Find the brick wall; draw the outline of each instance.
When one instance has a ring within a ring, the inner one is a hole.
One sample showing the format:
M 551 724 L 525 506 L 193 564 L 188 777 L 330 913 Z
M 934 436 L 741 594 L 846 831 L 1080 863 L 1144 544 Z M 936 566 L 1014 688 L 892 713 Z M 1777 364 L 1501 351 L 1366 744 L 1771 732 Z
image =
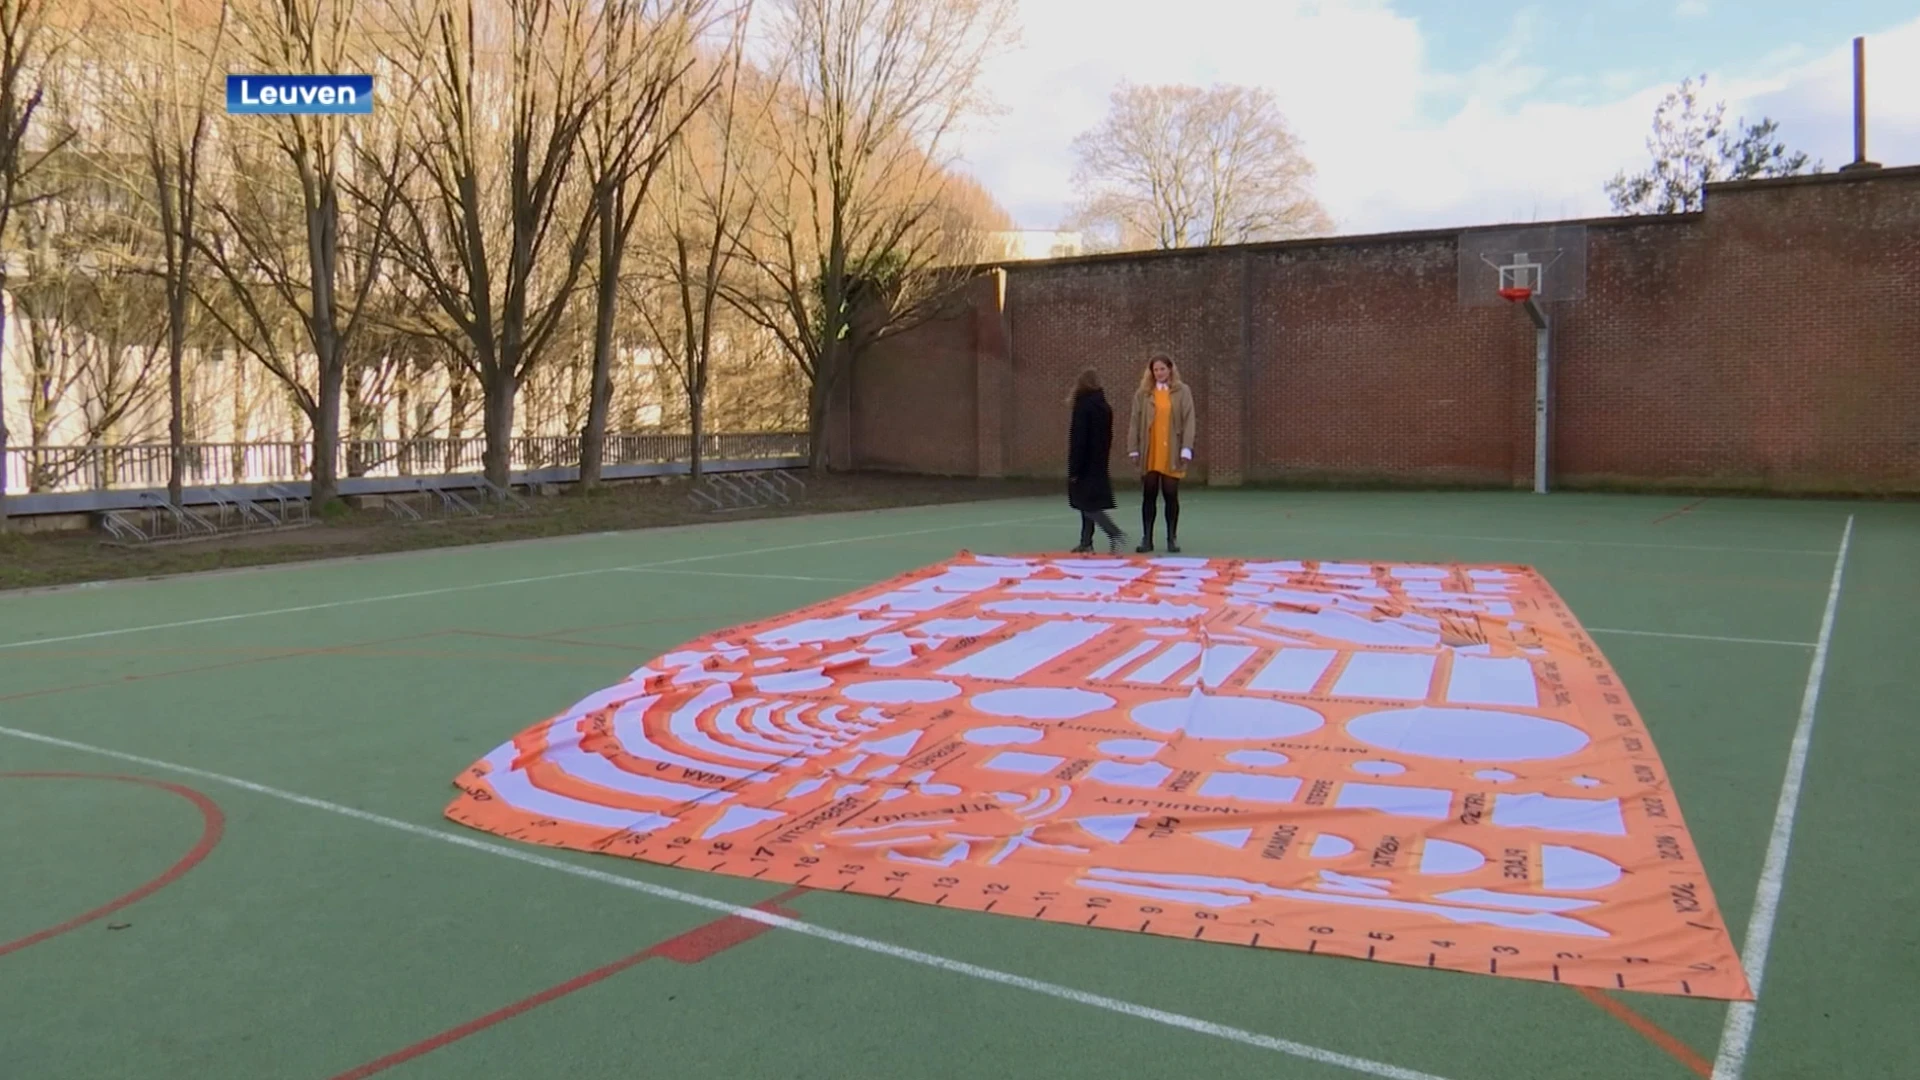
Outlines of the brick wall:
M 1214 485 L 1307 479 L 1530 485 L 1533 456 L 1533 330 L 1521 311 L 1459 305 L 1457 232 L 1447 231 L 1012 264 L 975 280 L 963 313 L 881 343 L 855 366 L 841 434 L 853 468 L 973 475 L 1058 476 L 1064 461 L 1067 388 L 1083 366 L 1100 370 L 1123 425 L 1128 396 L 1151 352 L 1172 354 L 1195 391 L 1201 431 L 1194 478 Z M 1920 168 L 1711 186 L 1702 214 L 1588 221 L 1586 298 L 1555 306 L 1552 465 L 1554 483 L 1846 492 L 1920 492 Z

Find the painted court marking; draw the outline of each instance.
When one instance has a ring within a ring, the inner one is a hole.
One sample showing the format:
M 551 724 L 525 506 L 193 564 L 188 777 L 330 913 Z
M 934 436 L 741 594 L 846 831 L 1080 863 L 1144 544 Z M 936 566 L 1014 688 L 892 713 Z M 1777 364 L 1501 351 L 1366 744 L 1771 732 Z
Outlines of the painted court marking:
M 1738 1080 L 1744 1068 L 1752 1037 L 1765 968 L 1783 887 L 1792 834 L 1830 645 L 1854 520 L 1850 514 L 1841 538 L 1773 823 L 1741 960 L 1755 998 L 1750 1002 L 1733 1002 L 1728 1011 L 1712 1075 L 1713 1080 Z
M 1713 635 L 1598 627 L 1589 627 L 1588 633 L 1613 634 L 1726 643 L 1780 646 L 1800 648 L 1816 648 L 1816 642 L 1806 642 Z
M 193 777 L 424 838 L 623 888 L 658 898 L 697 907 L 917 965 L 986 982 L 1020 989 L 1095 1009 L 1388 1080 L 1446 1080 L 1435 1075 L 1167 1011 L 827 928 L 789 917 L 566 862 L 467 835 L 459 835 L 206 770 L 19 729 L 0 727 L 0 735 L 113 759 Z
M 844 537 L 707 554 L 625 566 L 599 568 L 460 585 L 256 611 L 34 639 L 0 643 L 0 651 L 129 634 L 213 624 L 278 615 L 291 614 L 523 584 L 538 583 L 599 574 L 649 570 L 711 560 L 963 530 L 1029 523 L 1041 518 L 1031 517 L 984 522 L 972 522 L 922 529 Z
M 724 916 L 715 920 L 509 1004 L 338 1075 L 331 1080 L 364 1080 L 562 998 L 656 957 L 684 964 L 696 964 L 773 929 L 765 924 Z M 782 904 L 808 891 L 796 887 L 760 903 L 757 908 L 785 914 Z
M 1254 527 L 1210 523 L 1200 531 L 1231 534 L 1252 533 L 1270 535 L 1276 532 L 1311 533 L 1350 537 L 1457 540 L 1531 545 L 1590 546 L 1669 551 L 1806 555 L 1831 555 L 1828 549 L 1731 546 L 1622 541 L 1576 538 L 1549 538 L 1521 536 L 1398 532 L 1340 528 L 1336 526 L 1281 524 Z
M 1560 538 L 1551 538 L 1454 534 L 1366 532 L 1352 535 L 1460 540 L 1528 544 L 1615 547 L 1635 549 L 1732 553 L 1819 555 L 1829 554 L 1824 549 L 1818 549 L 1701 545 Z
M 158 875 L 115 899 L 46 929 L 0 944 L 0 957 L 13 953 L 70 932 L 122 909 L 168 886 L 204 861 L 224 836 L 226 815 L 214 801 L 199 791 L 179 785 L 144 777 L 59 771 L 0 772 L 0 780 L 62 780 L 105 781 L 134 784 L 168 792 L 191 802 L 202 816 L 202 831 L 194 845 Z
M 721 577 L 730 578 L 867 585 L 873 584 L 871 579 L 828 576 L 810 576 L 769 573 L 754 573 L 675 569 L 662 566 L 637 566 L 621 568 L 630 572 Z M 1774 639 L 1600 627 L 1587 627 L 1589 633 L 1612 634 L 1724 643 L 1780 646 L 1812 649 L 1816 643 Z
M 1613 998 L 1603 991 L 1580 986 L 1575 990 L 1591 1003 L 1619 1021 L 1698 1075 L 1710 1078 L 1713 1067 L 1681 1040 L 1623 1003 Z
M 628 572 L 746 579 L 830 583 L 848 583 L 862 585 L 872 585 L 871 579 L 840 577 L 695 570 L 648 566 L 621 568 Z

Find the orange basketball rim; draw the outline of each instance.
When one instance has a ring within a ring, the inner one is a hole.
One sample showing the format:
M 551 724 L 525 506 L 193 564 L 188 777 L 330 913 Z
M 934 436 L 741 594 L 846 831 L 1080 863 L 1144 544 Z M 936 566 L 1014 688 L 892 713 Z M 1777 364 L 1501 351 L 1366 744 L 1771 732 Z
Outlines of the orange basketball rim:
M 788 884 L 1091 927 L 1609 989 L 1746 1000 L 1752 995 L 1652 740 L 1616 674 L 1548 583 L 1529 567 L 1135 558 L 961 556 L 798 612 L 716 633 L 664 656 L 505 743 L 458 778 L 450 818 L 510 838 Z

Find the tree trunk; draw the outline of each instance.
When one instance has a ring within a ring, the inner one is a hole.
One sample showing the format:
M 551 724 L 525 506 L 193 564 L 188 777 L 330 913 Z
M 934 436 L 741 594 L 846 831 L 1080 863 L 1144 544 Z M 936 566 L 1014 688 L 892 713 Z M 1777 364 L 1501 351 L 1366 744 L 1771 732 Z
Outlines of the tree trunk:
M 826 429 L 828 395 L 823 382 L 816 382 L 810 395 L 809 414 L 809 467 L 815 471 L 826 472 L 830 467 Z
M 822 317 L 820 348 L 814 367 L 809 406 L 810 469 L 827 472 L 831 464 L 828 448 L 827 427 L 829 408 L 841 370 L 845 335 L 849 332 L 847 261 L 842 207 L 836 203 L 832 209 L 824 275 L 821 283 Z
M 335 290 L 339 256 L 337 192 L 331 174 L 322 178 L 319 197 L 307 211 L 307 242 L 311 286 L 310 337 L 315 347 L 317 366 L 317 412 L 314 418 L 309 502 L 316 507 L 331 501 L 337 496 L 341 398 L 347 358 L 340 332 Z M 348 462 L 350 476 L 365 471 Z
M 0 532 L 6 529 L 7 516 L 8 432 L 5 421 L 4 368 L 5 348 L 9 329 L 7 317 L 7 280 L 4 272 L 5 256 L 0 252 Z
M 236 341 L 231 348 L 225 350 L 226 359 L 222 363 L 232 374 L 231 428 L 233 445 L 229 453 L 230 469 L 234 484 L 248 484 L 251 480 L 248 464 L 248 452 L 251 446 L 250 421 L 252 406 L 248 396 L 245 362 Z
M 600 195 L 598 235 L 599 261 L 595 301 L 595 322 L 589 408 L 581 443 L 579 487 L 582 491 L 592 490 L 600 483 L 611 391 L 611 371 L 617 290 L 623 254 L 615 212 L 624 202 L 624 184 L 617 184 Z
M 169 367 L 169 459 L 168 498 L 171 505 L 178 507 L 183 505 L 184 474 L 186 470 L 184 376 L 186 298 L 183 291 L 170 290 L 169 303 L 168 357 Z
M 842 373 L 841 350 L 839 343 L 829 341 L 821 353 L 815 367 L 815 376 L 810 385 L 808 422 L 809 440 L 809 464 L 812 469 L 824 472 L 831 467 L 828 430 L 830 407 Z
M 30 494 L 45 491 L 49 483 L 47 457 L 41 452 L 48 447 L 59 395 L 53 389 L 57 376 L 53 348 L 46 339 L 51 335 L 43 332 L 28 319 L 32 339 L 28 352 L 27 408 L 28 424 L 28 458 L 26 466 L 27 489 Z
M 397 382 L 396 399 L 397 434 L 400 440 L 396 466 L 398 475 L 413 476 L 413 462 L 418 446 L 420 425 L 414 413 L 412 388 L 414 379 L 413 370 L 410 363 L 404 374 Z
M 42 452 L 48 447 L 54 416 L 51 387 L 55 378 L 54 365 L 44 340 L 46 336 L 28 320 L 33 339 L 29 351 L 29 377 L 27 381 L 28 453 L 25 465 L 27 491 L 31 494 L 46 490 L 49 482 L 45 463 L 49 460 Z
M 466 376 L 466 372 L 450 364 L 448 370 L 451 384 L 449 392 L 450 409 L 447 430 L 447 448 L 442 472 L 450 474 L 458 471 L 464 445 L 464 432 L 470 409 L 469 399 L 470 391 Z
M 704 386 L 692 393 L 689 400 L 691 440 L 690 474 L 693 479 L 697 480 L 704 475 L 704 439 L 705 431 Z
M 369 455 L 364 444 L 369 437 L 368 404 L 365 399 L 364 370 L 356 369 L 345 390 L 347 409 L 346 435 L 347 439 L 347 476 L 352 477 L 364 476 L 369 468 Z M 344 378 L 344 366 L 337 366 Z
M 504 366 L 489 375 L 484 386 L 484 424 L 485 449 L 483 457 L 484 473 L 488 481 L 504 489 L 511 483 L 511 457 L 515 408 L 518 386 L 511 367 Z
M 322 506 L 336 498 L 338 491 L 338 464 L 340 440 L 340 424 L 344 371 L 339 363 L 323 362 L 319 366 L 316 411 L 312 419 L 312 457 L 310 469 L 310 504 L 316 507 Z

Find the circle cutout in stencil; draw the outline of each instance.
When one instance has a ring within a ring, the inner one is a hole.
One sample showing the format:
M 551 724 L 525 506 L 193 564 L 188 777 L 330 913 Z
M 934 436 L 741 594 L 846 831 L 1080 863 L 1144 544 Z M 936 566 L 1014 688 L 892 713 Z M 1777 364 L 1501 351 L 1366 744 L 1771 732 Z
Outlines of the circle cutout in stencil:
M 1059 720 L 1076 719 L 1113 707 L 1116 701 L 1106 694 L 1073 688 L 1047 687 L 1019 687 L 986 691 L 975 696 L 969 701 L 973 708 L 990 715 L 1033 720 Z
M 990 726 L 971 729 L 962 735 L 965 741 L 978 745 L 1002 745 L 1025 744 L 1041 741 L 1044 736 L 1042 731 L 1033 728 L 1005 726 Z
M 1319 729 L 1326 721 L 1317 711 L 1297 704 L 1269 699 L 1220 695 L 1206 695 L 1197 692 L 1186 697 L 1159 700 L 1137 706 L 1129 714 L 1133 722 L 1164 735 L 1182 731 L 1192 738 L 1226 740 L 1266 740 L 1296 736 Z
M 1501 710 L 1419 706 L 1360 715 L 1347 723 L 1346 732 L 1356 739 L 1383 750 L 1461 761 L 1500 762 L 1552 759 L 1573 753 L 1588 745 L 1589 737 L 1577 727 L 1549 719 Z
M 1102 753 L 1118 758 L 1128 758 L 1143 759 L 1153 757 L 1167 745 L 1153 740 L 1133 739 L 1109 739 L 1098 744 L 1098 748 Z
M 854 701 L 873 704 L 903 704 L 941 701 L 958 695 L 961 691 L 957 684 L 943 680 L 878 680 L 847 686 L 843 696 Z

